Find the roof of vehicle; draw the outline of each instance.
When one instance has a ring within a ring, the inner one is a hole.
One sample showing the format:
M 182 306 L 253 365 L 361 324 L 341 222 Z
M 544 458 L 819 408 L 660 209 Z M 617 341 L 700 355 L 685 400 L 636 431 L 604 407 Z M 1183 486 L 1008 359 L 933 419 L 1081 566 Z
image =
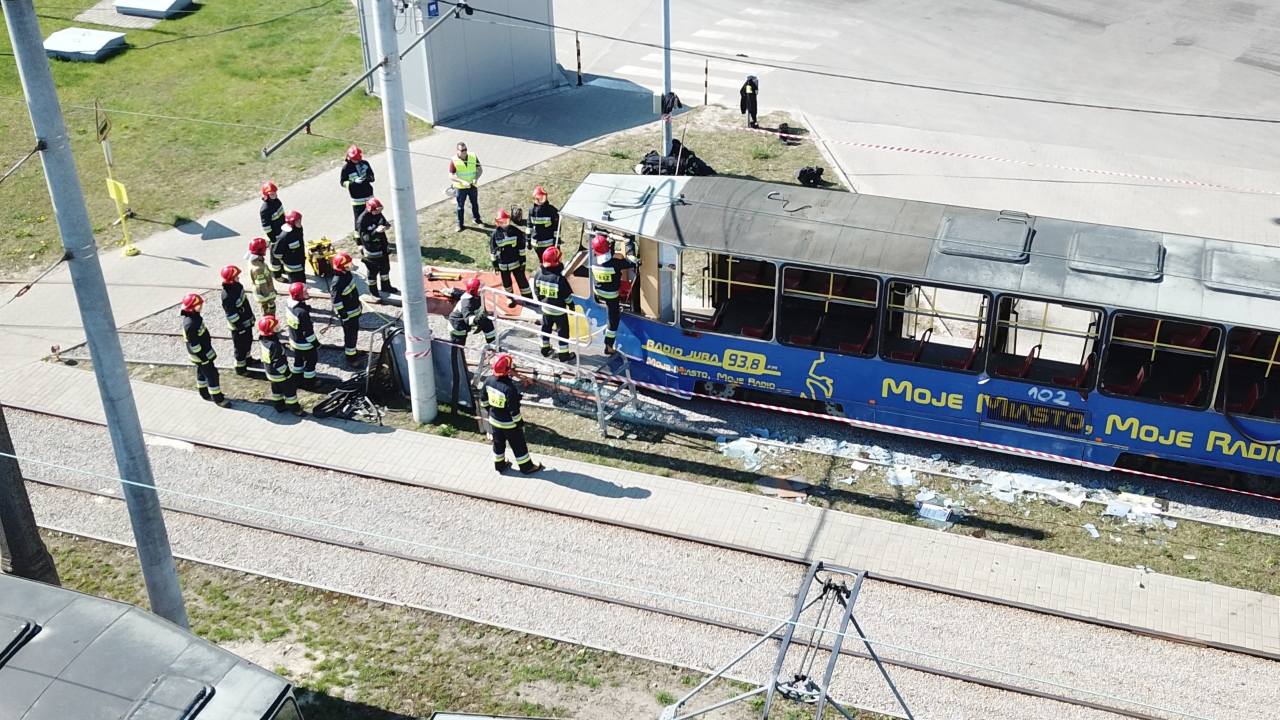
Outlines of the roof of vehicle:
M 566 217 L 682 247 L 834 269 L 869 272 L 943 284 L 955 284 L 1080 303 L 1280 330 L 1280 249 L 1242 243 L 996 211 L 725 177 L 680 177 L 592 174 L 580 185 L 561 210 Z
M 291 688 L 286 680 L 134 606 L 7 575 L 0 575 L 0 717 L 27 720 L 178 720 L 185 717 L 203 720 L 261 720 Z

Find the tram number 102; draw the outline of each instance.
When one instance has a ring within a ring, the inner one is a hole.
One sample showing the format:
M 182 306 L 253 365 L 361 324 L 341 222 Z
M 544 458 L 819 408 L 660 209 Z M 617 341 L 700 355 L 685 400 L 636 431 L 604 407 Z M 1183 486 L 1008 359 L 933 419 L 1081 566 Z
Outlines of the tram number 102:
M 1061 390 L 1055 390 L 1033 387 L 1028 392 L 1028 396 L 1032 399 L 1044 403 L 1051 403 L 1062 406 L 1070 406 L 1070 402 L 1067 398 L 1066 392 Z

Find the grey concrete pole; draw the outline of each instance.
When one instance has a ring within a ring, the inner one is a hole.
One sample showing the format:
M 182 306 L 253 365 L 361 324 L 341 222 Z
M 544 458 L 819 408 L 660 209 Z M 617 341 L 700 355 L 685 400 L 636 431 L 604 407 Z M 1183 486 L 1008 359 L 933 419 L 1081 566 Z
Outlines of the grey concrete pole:
M 670 19 L 670 0 L 663 0 L 663 38 L 664 60 L 664 100 L 672 93 L 671 70 L 671 42 Z M 671 151 L 673 136 L 671 117 L 671 113 L 665 113 L 663 119 L 664 155 L 670 155 Z
M 399 259 L 409 373 L 412 412 L 415 422 L 426 423 L 435 419 L 438 411 L 431 348 L 431 340 L 422 270 L 420 238 L 409 153 L 409 146 L 395 18 L 394 0 L 375 0 L 375 28 L 379 58 L 385 62 L 379 73 L 386 139 L 390 157 L 390 171 L 397 252 Z
M 61 585 L 53 559 L 40 536 L 21 472 L 14 448 L 2 407 L 0 407 L 0 538 L 8 549 L 14 575 L 54 585 Z
M 41 157 L 86 337 L 120 477 L 128 481 L 123 488 L 152 612 L 186 629 L 188 620 L 137 412 L 74 159 L 32 0 L 1 0 L 35 134 L 48 145 Z

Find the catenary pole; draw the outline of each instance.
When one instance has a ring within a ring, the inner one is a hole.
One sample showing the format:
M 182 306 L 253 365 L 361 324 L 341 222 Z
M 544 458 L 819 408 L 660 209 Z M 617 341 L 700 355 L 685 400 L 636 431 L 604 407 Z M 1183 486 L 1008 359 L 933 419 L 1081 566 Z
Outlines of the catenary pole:
M 58 574 L 52 558 L 40 535 L 4 414 L 4 409 L 0 405 L 0 540 L 8 547 L 13 575 L 54 585 L 60 585 Z
M 137 412 L 80 182 L 32 0 L 1 0 L 15 58 L 36 137 L 48 144 L 41 157 L 96 377 L 119 474 L 125 481 L 123 489 L 152 611 L 186 630 L 188 620 Z
M 430 334 L 421 261 L 421 250 L 411 167 L 401 71 L 401 61 L 395 27 L 395 0 L 374 0 L 377 47 L 382 63 L 379 74 L 386 140 L 390 157 L 390 171 L 397 252 L 399 259 L 413 419 L 419 423 L 431 422 L 438 415 Z
M 663 97 L 665 110 L 665 104 L 672 94 L 671 64 L 670 0 L 663 0 L 663 19 L 664 93 Z M 669 112 L 664 112 L 663 117 L 664 156 L 670 155 L 673 137 L 671 113 L 675 111 L 673 107 Z

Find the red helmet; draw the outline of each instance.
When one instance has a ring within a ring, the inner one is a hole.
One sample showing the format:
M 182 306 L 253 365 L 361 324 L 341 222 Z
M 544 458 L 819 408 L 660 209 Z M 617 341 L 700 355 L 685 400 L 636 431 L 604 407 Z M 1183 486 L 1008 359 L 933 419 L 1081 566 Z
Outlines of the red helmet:
M 499 209 L 495 214 L 495 221 L 501 222 L 510 220 L 510 215 L 506 209 Z
M 384 205 L 376 198 L 371 198 L 365 202 L 365 208 L 369 211 L 381 211 Z
M 236 265 L 229 265 L 221 270 L 221 276 L 224 283 L 233 283 L 237 282 L 241 271 Z
M 181 306 L 183 311 L 196 312 L 200 311 L 204 302 L 202 296 L 196 293 L 189 293 L 182 298 Z
M 298 227 L 302 217 L 299 211 L 294 210 L 286 213 L 284 217 L 286 223 L 294 227 Z
M 262 256 L 266 254 L 268 247 L 267 240 L 259 237 L 251 240 L 249 244 L 249 252 L 255 255 Z
M 260 335 L 267 336 L 275 335 L 279 327 L 279 323 L 276 317 L 272 315 L 267 315 L 258 321 L 257 325 Z
M 559 265 L 562 259 L 561 252 L 555 247 L 549 247 L 542 253 L 541 260 L 543 266 L 552 266 Z
M 348 254 L 344 252 L 339 252 L 333 257 L 332 264 L 334 270 L 338 272 L 345 272 L 349 271 L 353 263 L 352 257 Z
M 347 160 L 354 162 L 359 162 L 362 158 L 362 154 L 361 150 L 358 146 L 352 145 L 347 149 L 346 156 Z
M 267 181 L 262 184 L 261 188 L 262 196 L 264 200 L 268 199 L 268 195 L 271 193 L 276 193 L 278 190 L 277 186 L 271 181 Z
M 602 234 L 598 234 L 593 237 L 591 244 L 592 252 L 597 255 L 612 253 L 612 246 L 606 235 Z
M 464 286 L 467 293 L 476 296 L 483 284 L 479 277 L 472 277 L 466 281 Z
M 536 186 L 532 194 L 534 199 L 542 198 L 546 198 L 547 194 L 542 186 Z
M 514 368 L 514 363 L 513 358 L 509 355 L 504 353 L 496 356 L 492 365 L 494 374 L 498 376 L 503 376 L 510 375 Z
M 304 283 L 296 282 L 289 285 L 289 294 L 291 299 L 298 301 L 303 301 L 307 299 L 307 289 Z

